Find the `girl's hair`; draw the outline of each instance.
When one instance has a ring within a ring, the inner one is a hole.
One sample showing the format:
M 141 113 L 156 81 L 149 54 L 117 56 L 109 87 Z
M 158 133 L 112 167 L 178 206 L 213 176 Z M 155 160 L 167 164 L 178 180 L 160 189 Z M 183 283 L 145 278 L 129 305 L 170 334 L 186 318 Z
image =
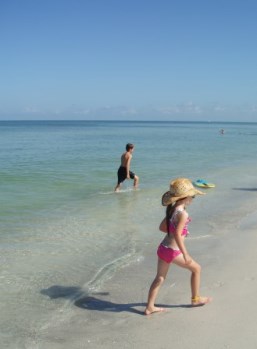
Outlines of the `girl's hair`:
M 169 236 L 169 222 L 174 212 L 175 208 L 175 204 L 171 204 L 167 206 L 166 211 L 166 218 L 167 232 Z
M 169 236 L 169 222 L 174 212 L 176 207 L 176 203 L 180 202 L 184 202 L 182 201 L 188 198 L 186 197 L 187 198 L 183 198 L 179 200 L 172 204 L 169 204 L 166 208 L 166 218 L 167 232 Z

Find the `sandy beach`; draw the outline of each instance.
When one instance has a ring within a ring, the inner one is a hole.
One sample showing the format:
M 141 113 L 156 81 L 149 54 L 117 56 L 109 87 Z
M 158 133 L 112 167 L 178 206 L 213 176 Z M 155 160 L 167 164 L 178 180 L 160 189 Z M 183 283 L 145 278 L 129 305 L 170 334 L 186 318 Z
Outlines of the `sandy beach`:
M 99 123 L 24 123 L 2 125 L 1 142 L 5 155 L 2 164 L 5 175 L 2 182 L 1 241 L 0 305 L 1 349 L 142 348 L 145 344 L 152 348 L 166 348 L 174 345 L 180 348 L 241 348 L 244 343 L 249 348 L 255 348 L 256 268 L 257 185 L 255 157 L 257 124 L 229 124 L 225 137 L 220 137 L 218 125 L 206 123 L 134 123 Z M 187 210 L 192 220 L 189 227 L 190 233 L 186 241 L 188 252 L 202 267 L 201 295 L 214 297 L 211 304 L 194 310 L 190 306 L 190 272 L 172 265 L 157 299 L 157 304 L 165 308 L 167 312 L 148 316 L 143 315 L 150 285 L 155 276 L 157 260 L 156 250 L 164 234 L 157 230 L 166 210 L 161 205 L 161 196 L 168 188 L 170 179 L 183 175 L 193 180 L 201 177 L 217 185 L 214 189 L 206 189 L 207 195 L 195 198 Z M 139 146 L 133 159 L 133 167 L 141 178 L 139 190 L 132 190 L 133 183 L 128 181 L 120 193 L 114 193 L 115 173 L 120 162 L 120 142 L 126 138 L 133 139 Z M 167 144 L 175 137 L 184 139 L 185 157 L 175 161 L 180 150 L 180 142 L 171 154 L 167 153 Z M 110 148 L 104 146 L 106 161 L 101 162 L 103 147 L 97 145 L 107 136 L 112 140 Z M 16 132 L 15 143 L 11 136 L 12 132 Z M 121 132 L 121 139 L 113 137 Z M 117 160 L 117 167 L 112 160 Z
M 149 241 L 144 243 L 143 254 L 144 258 L 120 270 L 98 290 L 88 295 L 83 294 L 83 288 L 61 287 L 46 291 L 50 299 L 60 297 L 60 305 L 66 304 L 61 311 L 67 311 L 68 315 L 63 323 L 59 323 L 56 317 L 51 320 L 46 328 L 41 329 L 41 338 L 37 339 L 34 348 L 63 348 L 142 348 L 146 346 L 153 349 L 172 348 L 211 348 L 215 349 L 228 348 L 239 349 L 243 346 L 249 349 L 257 347 L 256 323 L 257 295 L 257 256 L 256 252 L 257 240 L 256 230 L 257 220 L 257 185 L 254 187 L 254 177 L 251 177 L 244 188 L 238 186 L 240 180 L 235 178 L 232 187 L 230 181 L 225 181 L 216 191 L 213 200 L 202 201 L 202 210 L 206 212 L 206 217 L 196 215 L 193 230 L 200 229 L 202 234 L 188 238 L 187 245 L 191 255 L 202 265 L 202 275 L 201 294 L 214 297 L 212 303 L 202 307 L 190 308 L 189 272 L 172 265 L 159 295 L 157 304 L 166 308 L 167 312 L 147 316 L 143 315 L 148 289 L 156 271 L 156 247 L 161 238 L 161 232 L 149 232 Z M 222 201 L 222 211 L 214 211 L 218 201 Z M 216 234 L 208 234 L 214 230 Z

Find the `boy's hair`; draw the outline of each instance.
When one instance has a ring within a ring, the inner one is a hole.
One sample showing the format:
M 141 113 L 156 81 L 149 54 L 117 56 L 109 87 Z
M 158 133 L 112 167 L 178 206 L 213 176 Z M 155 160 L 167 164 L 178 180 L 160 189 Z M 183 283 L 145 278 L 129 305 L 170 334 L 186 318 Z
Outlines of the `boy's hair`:
M 126 151 L 130 151 L 129 150 L 134 148 L 134 145 L 132 143 L 128 143 L 126 146 Z

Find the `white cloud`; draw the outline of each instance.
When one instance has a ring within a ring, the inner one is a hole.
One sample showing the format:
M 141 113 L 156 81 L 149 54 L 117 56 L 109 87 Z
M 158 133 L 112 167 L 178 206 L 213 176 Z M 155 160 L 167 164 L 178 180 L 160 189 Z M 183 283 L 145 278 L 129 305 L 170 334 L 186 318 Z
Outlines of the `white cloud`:
M 41 114 L 42 112 L 43 111 L 39 108 L 35 106 L 29 106 L 25 107 L 23 111 L 24 113 L 33 114 Z
M 192 102 L 187 102 L 189 103 L 179 104 L 163 107 L 157 108 L 156 111 L 162 114 L 170 115 L 175 114 L 200 114 L 203 112 L 203 108 L 198 105 L 197 105 Z
M 85 120 L 129 120 L 190 120 L 197 120 L 201 121 L 212 120 L 243 121 L 247 120 L 252 121 L 257 121 L 257 104 L 243 104 L 239 105 L 233 104 L 212 103 L 206 104 L 199 104 L 189 101 L 189 102 L 166 105 L 166 106 L 158 105 L 160 106 L 149 105 L 145 106 L 113 105 L 105 105 L 101 107 L 90 107 L 73 104 L 63 108 L 58 107 L 52 108 L 42 108 L 32 103 L 19 111 L 6 113 L 1 110 L 0 118 L 23 119 L 51 119 L 68 120 L 72 119 Z

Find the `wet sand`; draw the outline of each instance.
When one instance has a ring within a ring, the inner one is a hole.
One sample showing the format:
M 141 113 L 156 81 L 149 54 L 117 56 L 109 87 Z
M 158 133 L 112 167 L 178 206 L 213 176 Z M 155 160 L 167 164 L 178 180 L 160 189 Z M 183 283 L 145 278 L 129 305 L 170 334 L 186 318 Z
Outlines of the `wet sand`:
M 197 212 L 192 208 L 193 223 L 191 235 L 187 242 L 188 251 L 202 266 L 201 295 L 214 297 L 212 303 L 202 307 L 190 308 L 190 272 L 171 265 L 167 279 L 158 296 L 157 305 L 166 308 L 166 312 L 145 316 L 143 312 L 145 307 L 148 290 L 156 271 L 156 248 L 163 235 L 157 231 L 149 233 L 149 241 L 144 241 L 140 254 L 144 257 L 121 269 L 98 290 L 93 291 L 89 294 L 83 293 L 83 289 L 62 289 L 67 296 L 60 308 L 60 314 L 51 319 L 46 327 L 41 329 L 39 337 L 35 339 L 34 348 L 31 339 L 26 348 L 54 349 L 103 348 L 142 348 L 146 346 L 152 349 L 172 348 L 211 349 L 231 348 L 235 349 L 244 347 L 250 349 L 257 347 L 256 323 L 257 296 L 257 230 L 257 187 L 252 180 L 242 187 L 237 180 L 232 183 L 228 180 L 223 182 L 215 192 L 209 192 L 209 199 L 200 202 L 197 206 Z

